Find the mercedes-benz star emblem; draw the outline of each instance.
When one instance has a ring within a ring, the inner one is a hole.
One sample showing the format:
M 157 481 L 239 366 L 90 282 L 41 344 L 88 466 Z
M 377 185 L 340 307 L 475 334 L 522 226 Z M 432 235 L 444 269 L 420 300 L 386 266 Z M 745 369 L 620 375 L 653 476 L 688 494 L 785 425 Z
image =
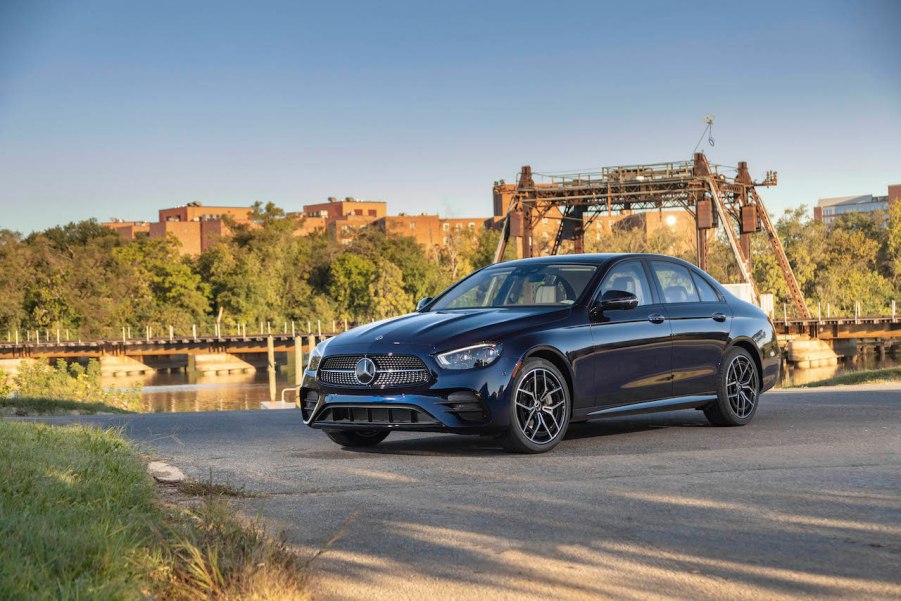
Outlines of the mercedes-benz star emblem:
M 358 360 L 355 366 L 354 373 L 355 377 L 360 384 L 366 385 L 371 383 L 375 378 L 377 369 L 375 363 L 370 359 L 365 357 Z

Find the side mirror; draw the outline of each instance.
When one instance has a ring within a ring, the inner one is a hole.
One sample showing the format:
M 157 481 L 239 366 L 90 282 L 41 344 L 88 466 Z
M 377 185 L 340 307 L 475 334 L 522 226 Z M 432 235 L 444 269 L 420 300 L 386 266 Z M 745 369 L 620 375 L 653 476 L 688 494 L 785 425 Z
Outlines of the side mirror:
M 416 308 L 416 312 L 423 312 L 426 307 L 433 299 L 433 297 L 425 297 L 418 302 Z
M 592 307 L 592 317 L 598 316 L 602 312 L 610 310 L 631 310 L 638 306 L 638 299 L 636 295 L 627 291 L 615 290 L 608 290 L 602 296 L 599 302 L 594 303 Z

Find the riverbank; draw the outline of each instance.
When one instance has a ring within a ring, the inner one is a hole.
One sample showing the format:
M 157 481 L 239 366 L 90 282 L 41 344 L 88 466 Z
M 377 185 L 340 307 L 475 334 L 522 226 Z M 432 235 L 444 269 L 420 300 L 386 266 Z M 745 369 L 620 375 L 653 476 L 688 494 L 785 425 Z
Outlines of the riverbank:
M 135 412 L 104 403 L 42 398 L 26 398 L 11 397 L 7 398 L 0 398 L 0 416 L 30 417 L 35 416 L 82 415 L 107 414 L 126 414 Z
M 853 385 L 857 384 L 901 382 L 901 367 L 890 368 L 860 371 L 845 373 L 829 378 L 796 386 L 798 388 L 806 388 L 830 386 Z
M 147 466 L 135 447 L 116 431 L 82 426 L 60 426 L 0 420 L 0 532 L 0 589 L 13 598 L 50 599 L 62 598 L 257 599 L 308 599 L 302 561 L 279 540 L 270 537 L 260 522 L 242 520 L 224 496 L 185 497 L 167 488 L 164 496 L 146 472 Z

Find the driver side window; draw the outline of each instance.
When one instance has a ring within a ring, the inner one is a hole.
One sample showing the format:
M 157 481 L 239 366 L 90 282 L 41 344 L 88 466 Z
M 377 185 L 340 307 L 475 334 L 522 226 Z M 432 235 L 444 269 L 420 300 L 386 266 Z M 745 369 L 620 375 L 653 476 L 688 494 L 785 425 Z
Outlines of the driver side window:
M 650 291 L 650 287 L 644 269 L 639 261 L 630 261 L 615 265 L 605 277 L 598 294 L 600 299 L 606 291 L 615 290 L 629 292 L 636 295 L 639 306 L 653 304 L 653 299 Z

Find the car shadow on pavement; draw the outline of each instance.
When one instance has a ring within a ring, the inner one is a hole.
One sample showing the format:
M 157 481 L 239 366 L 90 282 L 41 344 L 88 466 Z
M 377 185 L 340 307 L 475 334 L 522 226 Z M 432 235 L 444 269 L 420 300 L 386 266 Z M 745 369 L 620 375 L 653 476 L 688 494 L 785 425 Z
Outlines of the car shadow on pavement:
M 509 455 L 496 441 L 493 435 L 476 436 L 452 434 L 448 435 L 426 435 L 403 439 L 391 438 L 373 447 L 344 447 L 343 450 L 355 453 L 378 455 L 423 455 L 444 456 L 467 455 Z M 660 429 L 709 427 L 708 423 L 701 413 L 694 421 L 684 413 L 678 416 L 655 415 L 626 417 L 571 424 L 562 444 L 564 449 L 567 441 L 642 433 Z
M 571 424 L 564 440 L 570 440 L 620 435 L 645 432 L 658 429 L 707 427 L 709 424 L 701 413 L 695 420 L 686 419 L 684 412 L 677 416 L 668 415 L 638 416 L 597 420 Z

